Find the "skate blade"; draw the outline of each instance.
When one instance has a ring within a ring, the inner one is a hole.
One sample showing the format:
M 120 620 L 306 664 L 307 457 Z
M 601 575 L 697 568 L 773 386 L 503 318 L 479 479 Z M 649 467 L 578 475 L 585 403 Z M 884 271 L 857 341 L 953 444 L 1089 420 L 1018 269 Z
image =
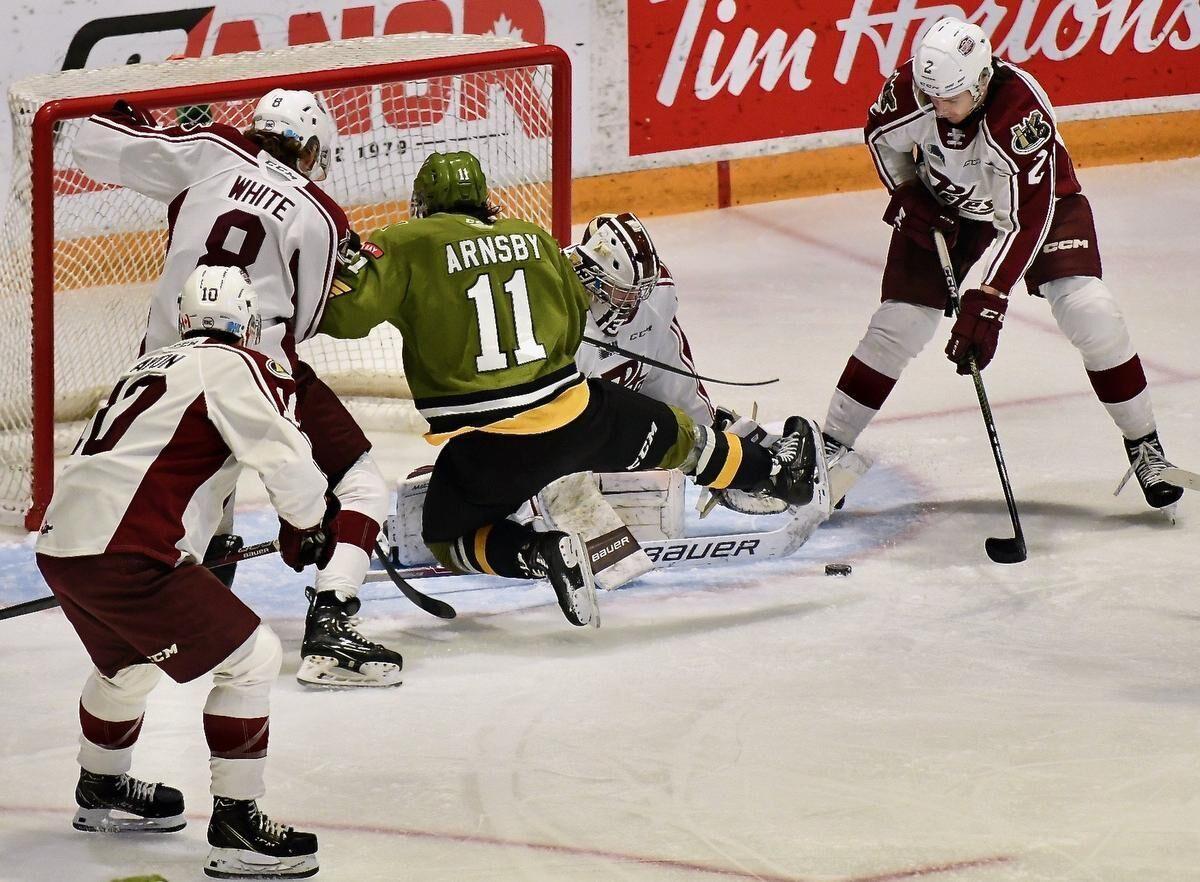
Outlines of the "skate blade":
M 394 687 L 402 684 L 402 670 L 392 663 L 368 662 L 363 664 L 357 672 L 340 666 L 336 658 L 321 656 L 306 656 L 296 675 L 298 681 L 305 685 L 329 688 L 352 687 Z
M 1178 502 L 1172 503 L 1159 509 L 1157 509 L 1172 526 L 1176 525 L 1177 521 L 1176 518 L 1178 506 Z
M 203 867 L 205 875 L 213 878 L 232 879 L 291 879 L 312 877 L 319 869 L 317 854 L 313 854 L 294 857 L 275 857 L 248 850 L 212 847 Z
M 72 824 L 75 829 L 85 832 L 114 833 L 168 833 L 182 830 L 187 824 L 183 814 L 161 818 L 145 818 L 115 809 L 80 809 L 75 814 Z
M 585 551 L 581 537 L 577 534 L 569 534 L 567 549 L 560 548 L 565 563 L 569 566 L 579 566 L 585 582 L 580 588 L 560 593 L 558 587 L 551 583 L 559 597 L 559 605 L 567 619 L 574 625 L 596 629 L 600 627 L 600 614 L 594 576 L 590 563 L 590 558 Z

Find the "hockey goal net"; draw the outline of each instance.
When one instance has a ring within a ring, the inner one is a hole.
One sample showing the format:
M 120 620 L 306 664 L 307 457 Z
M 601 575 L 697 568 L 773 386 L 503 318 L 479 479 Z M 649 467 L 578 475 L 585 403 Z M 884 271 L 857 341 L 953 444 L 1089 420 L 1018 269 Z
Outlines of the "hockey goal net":
M 14 136 L 13 180 L 0 238 L 0 521 L 36 529 L 52 491 L 55 454 L 67 453 L 79 430 L 140 346 L 149 300 L 162 266 L 166 237 L 166 206 L 131 191 L 91 181 L 72 162 L 72 142 L 83 117 L 109 108 L 118 96 L 151 110 L 160 123 L 249 125 L 255 99 L 275 87 L 311 89 L 323 98 L 340 132 L 325 189 L 346 210 L 352 227 L 362 235 L 406 217 L 412 177 L 428 152 L 467 149 L 479 155 L 496 200 L 508 215 L 530 219 L 549 229 L 565 244 L 570 224 L 570 76 L 568 59 L 560 49 L 491 36 L 410 34 L 97 70 L 74 70 L 17 82 L 9 90 Z M 359 413 L 412 429 L 418 425 L 402 375 L 399 336 L 386 326 L 362 341 L 336 341 L 320 336 L 299 346 L 300 353 Z

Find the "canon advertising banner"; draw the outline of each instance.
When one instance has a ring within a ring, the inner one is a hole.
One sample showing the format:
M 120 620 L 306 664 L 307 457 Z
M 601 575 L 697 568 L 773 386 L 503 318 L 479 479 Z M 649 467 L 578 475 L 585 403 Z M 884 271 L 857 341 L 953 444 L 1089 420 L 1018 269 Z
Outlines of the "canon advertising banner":
M 1200 4 L 1194 0 L 1007 0 L 957 5 L 913 0 L 848 0 L 841 2 L 758 0 L 633 0 L 629 5 L 630 154 L 636 156 L 666 151 L 786 137 L 860 127 L 884 77 L 912 55 L 915 43 L 938 18 L 954 14 L 979 24 L 990 36 L 998 55 L 1033 72 L 1058 106 L 1200 93 Z

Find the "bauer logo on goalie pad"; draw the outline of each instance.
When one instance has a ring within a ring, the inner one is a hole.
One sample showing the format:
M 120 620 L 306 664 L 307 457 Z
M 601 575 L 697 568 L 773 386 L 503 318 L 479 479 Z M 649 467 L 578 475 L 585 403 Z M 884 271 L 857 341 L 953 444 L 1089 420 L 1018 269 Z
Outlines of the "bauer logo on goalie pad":
M 1011 127 L 1012 136 L 1012 149 L 1019 154 L 1029 154 L 1040 148 L 1049 140 L 1053 133 L 1053 129 L 1040 110 L 1034 109 L 1020 123 Z
M 654 563 L 666 563 L 684 560 L 700 560 L 714 558 L 753 556 L 760 545 L 761 539 L 745 539 L 743 540 L 725 540 L 710 542 L 700 545 L 694 542 L 669 543 L 659 547 L 650 546 L 643 549 Z
M 593 571 L 600 571 L 614 565 L 637 551 L 640 547 L 628 527 L 622 527 L 587 541 L 587 547 L 592 563 Z

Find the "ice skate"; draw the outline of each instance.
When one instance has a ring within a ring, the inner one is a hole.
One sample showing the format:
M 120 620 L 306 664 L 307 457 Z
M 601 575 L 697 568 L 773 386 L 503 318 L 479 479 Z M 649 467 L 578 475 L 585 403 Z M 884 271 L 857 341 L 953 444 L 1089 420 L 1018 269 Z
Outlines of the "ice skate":
M 782 437 L 771 447 L 771 453 L 777 467 L 769 481 L 771 494 L 793 506 L 804 506 L 813 501 L 815 488 L 823 484 L 827 493 L 827 476 L 823 451 L 818 430 L 813 423 L 799 416 L 792 416 L 785 421 Z
M 600 619 L 590 558 L 580 535 L 556 531 L 537 534 L 530 542 L 522 556 L 525 569 L 532 578 L 547 578 L 554 588 L 561 608 L 568 621 L 577 626 L 599 627 Z
M 311 877 L 318 872 L 317 841 L 315 834 L 297 831 L 272 820 L 259 810 L 255 801 L 215 797 L 213 812 L 206 835 L 211 849 L 204 866 L 204 872 L 208 877 L 230 879 L 291 879 Z
M 317 593 L 311 588 L 306 591 L 310 601 L 301 651 L 302 662 L 296 677 L 302 683 L 320 686 L 336 686 L 379 687 L 399 685 L 402 681 L 403 658 L 399 653 L 366 639 L 353 628 L 352 617 L 360 608 L 358 598 L 342 601 L 336 592 L 329 591 Z
M 1183 493 L 1183 488 L 1166 482 L 1162 476 L 1163 469 L 1174 467 L 1166 458 L 1156 431 L 1135 440 L 1123 439 L 1130 466 L 1113 494 L 1118 495 L 1132 476 L 1136 476 L 1146 501 L 1151 507 L 1161 511 L 1174 523 L 1176 506 Z
M 87 832 L 120 833 L 125 832 L 174 832 L 185 828 L 183 796 L 179 790 L 159 783 L 146 783 L 126 774 L 114 775 L 103 775 L 81 770 L 75 796 L 79 807 L 74 816 L 73 825 L 75 829 Z

